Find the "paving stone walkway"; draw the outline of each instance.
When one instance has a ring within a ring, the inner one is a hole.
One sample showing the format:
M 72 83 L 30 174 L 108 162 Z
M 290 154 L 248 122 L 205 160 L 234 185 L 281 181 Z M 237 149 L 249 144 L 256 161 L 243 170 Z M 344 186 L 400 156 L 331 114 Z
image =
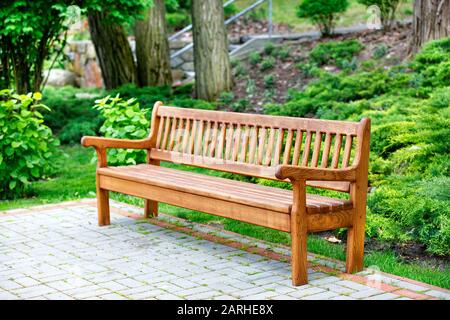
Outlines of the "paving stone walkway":
M 290 278 L 289 249 L 249 238 L 208 226 L 193 223 L 161 214 L 158 219 L 144 220 L 140 216 L 141 209 L 112 201 L 111 226 L 99 227 L 97 223 L 95 200 L 88 199 L 79 201 L 0 212 L 0 299 L 334 299 L 450 299 L 450 291 L 369 269 L 355 275 L 344 274 L 342 263 L 310 254 L 309 285 L 293 287 Z

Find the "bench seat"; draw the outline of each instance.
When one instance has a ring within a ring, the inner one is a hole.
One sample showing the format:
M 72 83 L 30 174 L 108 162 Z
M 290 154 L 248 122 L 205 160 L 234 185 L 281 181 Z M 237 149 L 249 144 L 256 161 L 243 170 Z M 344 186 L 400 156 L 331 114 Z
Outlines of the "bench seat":
M 293 197 L 292 191 L 283 189 L 234 180 L 192 172 L 146 164 L 130 166 L 106 167 L 98 169 L 98 175 L 102 175 L 119 178 L 124 180 L 133 181 L 179 191 L 251 206 L 275 211 L 288 214 L 291 212 Z M 307 194 L 306 205 L 308 214 L 327 213 L 351 209 L 353 208 L 351 200 L 338 199 L 317 195 Z

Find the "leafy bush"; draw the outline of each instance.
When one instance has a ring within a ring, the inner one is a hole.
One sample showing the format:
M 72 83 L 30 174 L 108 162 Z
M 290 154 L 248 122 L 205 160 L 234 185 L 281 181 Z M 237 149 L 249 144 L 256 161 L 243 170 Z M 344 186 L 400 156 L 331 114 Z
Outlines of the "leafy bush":
M 249 54 L 249 58 L 250 64 L 254 66 L 258 64 L 261 60 L 261 56 L 259 52 L 252 52 Z
M 219 101 L 224 105 L 228 105 L 233 101 L 234 97 L 234 93 L 232 92 L 222 92 L 219 97 Z
M 231 107 L 234 112 L 244 112 L 249 106 L 249 101 L 246 99 L 239 99 L 239 100 L 232 104 Z
M 21 196 L 29 182 L 44 177 L 48 173 L 51 168 L 51 164 L 50 159 L 54 151 L 54 147 L 58 145 L 58 140 L 53 138 L 51 129 L 47 126 L 43 124 L 43 115 L 38 111 L 43 109 L 50 110 L 44 105 L 37 102 L 41 99 L 41 94 L 37 93 L 24 95 L 13 94 L 9 89 L 0 91 L 0 177 L 2 177 L 0 184 L 0 199 L 6 199 Z
M 124 100 L 118 96 L 112 98 L 108 96 L 102 99 L 96 100 L 94 108 L 100 112 L 105 119 L 100 131 L 105 137 L 125 139 L 142 139 L 148 136 L 150 125 L 150 109 L 141 109 L 138 102 L 133 98 L 128 100 Z M 143 150 L 120 149 L 110 149 L 108 152 L 108 163 L 112 165 L 118 165 L 142 163 L 146 161 L 146 154 Z
M 274 76 L 271 73 L 270 75 L 266 75 L 264 78 L 264 84 L 266 88 L 272 88 L 274 86 L 275 82 Z
M 261 64 L 261 71 L 265 71 L 273 68 L 275 64 L 275 59 L 273 57 L 269 56 L 264 59 Z
M 337 14 L 345 12 L 349 4 L 347 0 L 303 0 L 300 4 L 297 11 L 297 16 L 300 18 L 306 18 L 310 19 L 313 23 L 317 25 L 323 36 L 327 36 L 331 34 L 334 27 Z
M 275 45 L 271 42 L 267 42 L 264 47 L 264 53 L 267 55 L 273 55 L 276 51 Z
M 91 121 L 84 120 L 80 121 L 73 121 L 69 122 L 66 126 L 64 126 L 60 132 L 58 137 L 62 144 L 78 144 L 83 136 L 88 135 L 96 135 L 101 124 L 100 122 L 101 118 L 99 117 Z
M 323 43 L 318 44 L 310 53 L 310 60 L 315 63 L 319 65 L 329 64 L 333 64 L 341 68 L 344 68 L 345 64 L 351 62 L 355 55 L 359 53 L 363 49 L 363 45 L 357 40 L 347 40 L 345 41 L 331 41 Z
M 450 63 L 450 38 L 429 42 L 413 59 L 410 63 L 386 70 L 381 68 L 365 71 L 358 70 L 352 74 L 344 72 L 336 74 L 320 72 L 317 80 L 310 82 L 302 91 L 290 90 L 289 101 L 284 104 L 269 104 L 265 106 L 265 112 L 271 114 L 330 119 L 359 121 L 363 116 L 372 118 L 371 151 L 369 181 L 373 189 L 368 199 L 367 235 L 387 241 L 417 241 L 424 244 L 428 252 L 444 256 L 450 254 L 450 196 L 449 192 L 450 160 L 450 147 L 447 140 L 450 135 L 450 88 L 447 67 Z
M 381 44 L 377 46 L 376 46 L 375 50 L 374 50 L 372 55 L 374 59 L 379 59 L 383 57 L 387 54 L 388 49 L 386 45 L 385 44 Z

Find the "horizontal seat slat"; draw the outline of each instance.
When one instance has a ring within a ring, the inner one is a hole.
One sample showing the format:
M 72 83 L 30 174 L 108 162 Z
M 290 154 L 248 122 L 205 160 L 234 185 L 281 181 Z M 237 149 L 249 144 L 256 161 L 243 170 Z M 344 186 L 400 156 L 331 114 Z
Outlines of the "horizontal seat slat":
M 181 170 L 145 164 L 132 166 L 114 167 L 98 168 L 98 174 L 103 175 L 110 176 L 132 181 L 153 185 L 184 192 L 196 194 L 266 209 L 289 214 L 292 204 L 292 191 L 278 188 L 238 181 Z M 316 195 L 307 195 L 307 211 L 309 214 L 316 213 L 325 213 L 342 210 L 351 209 L 353 204 L 348 200 L 337 199 Z

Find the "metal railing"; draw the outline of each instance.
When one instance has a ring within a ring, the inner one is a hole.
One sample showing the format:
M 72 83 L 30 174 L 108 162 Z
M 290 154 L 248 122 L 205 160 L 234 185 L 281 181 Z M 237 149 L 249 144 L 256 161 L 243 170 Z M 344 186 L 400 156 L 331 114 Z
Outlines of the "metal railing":
M 255 8 L 265 2 L 268 2 L 268 33 L 270 38 L 273 32 L 272 13 L 272 0 L 258 0 L 251 5 L 241 11 L 235 15 L 225 20 L 225 25 L 228 25 Z M 191 30 L 193 25 L 191 24 L 180 30 L 168 38 L 169 41 L 172 41 L 178 38 L 183 34 Z M 190 43 L 179 50 L 172 54 L 170 58 L 173 59 L 185 52 L 189 51 L 193 47 L 193 43 Z M 223 8 L 235 2 L 237 0 L 230 0 L 224 3 Z

